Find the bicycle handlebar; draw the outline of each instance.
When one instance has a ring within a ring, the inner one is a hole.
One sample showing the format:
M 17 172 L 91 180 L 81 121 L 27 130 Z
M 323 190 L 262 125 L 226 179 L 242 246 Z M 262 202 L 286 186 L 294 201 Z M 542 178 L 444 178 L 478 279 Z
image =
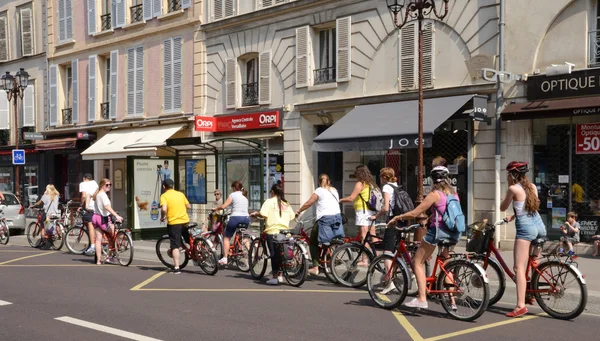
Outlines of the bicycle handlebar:
M 508 219 L 506 218 L 503 219 L 498 221 L 497 221 L 492 225 L 496 226 L 503 225 L 503 224 L 508 223 Z
M 423 226 L 423 225 L 419 223 L 420 224 L 415 224 L 404 227 L 402 227 L 394 226 L 394 227 L 397 231 L 404 232 L 409 232 L 418 228 L 424 227 Z

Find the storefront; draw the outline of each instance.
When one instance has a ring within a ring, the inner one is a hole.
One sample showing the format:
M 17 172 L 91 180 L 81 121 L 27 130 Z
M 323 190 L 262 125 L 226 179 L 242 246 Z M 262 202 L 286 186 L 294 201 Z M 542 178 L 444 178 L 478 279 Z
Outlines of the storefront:
M 574 211 L 579 215 L 579 221 L 582 228 L 581 241 L 587 241 L 596 233 L 600 220 L 600 179 L 596 176 L 600 167 L 600 69 L 589 69 L 556 76 L 530 76 L 527 82 L 527 102 L 508 105 L 501 115 L 504 121 L 531 120 L 532 124 L 531 128 L 533 171 L 529 174 L 538 189 L 541 204 L 540 211 L 546 224 L 549 237 L 557 240 L 561 235 L 560 226 L 565 222 L 567 212 Z
M 21 196 L 21 200 L 24 206 L 27 206 L 30 201 L 35 200 L 36 196 L 39 177 L 39 165 L 40 155 L 35 149 L 33 145 L 24 145 L 19 147 L 24 149 L 26 154 L 26 162 L 25 166 L 20 166 L 20 179 L 21 185 L 20 190 Z M 12 163 L 12 151 L 13 147 L 8 148 L 4 147 L 0 149 L 0 191 L 5 192 L 10 192 L 15 193 L 16 186 L 15 182 L 16 178 L 16 168 Z M 32 192 L 34 195 L 30 198 Z

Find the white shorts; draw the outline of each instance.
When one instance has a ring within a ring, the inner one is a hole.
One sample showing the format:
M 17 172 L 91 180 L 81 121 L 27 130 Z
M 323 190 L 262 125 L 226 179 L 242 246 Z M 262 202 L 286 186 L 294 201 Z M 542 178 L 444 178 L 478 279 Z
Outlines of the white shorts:
M 356 226 L 370 226 L 372 222 L 370 218 L 372 216 L 376 214 L 376 212 L 371 211 L 367 210 L 366 212 L 362 211 L 356 212 L 356 216 L 355 223 Z

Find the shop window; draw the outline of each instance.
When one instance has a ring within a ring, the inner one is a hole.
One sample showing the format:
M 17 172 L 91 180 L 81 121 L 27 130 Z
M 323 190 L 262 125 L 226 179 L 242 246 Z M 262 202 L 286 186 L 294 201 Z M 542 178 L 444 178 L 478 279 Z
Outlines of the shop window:
M 13 171 L 13 167 L 0 167 L 0 191 L 5 192 L 13 192 L 13 178 L 14 180 Z

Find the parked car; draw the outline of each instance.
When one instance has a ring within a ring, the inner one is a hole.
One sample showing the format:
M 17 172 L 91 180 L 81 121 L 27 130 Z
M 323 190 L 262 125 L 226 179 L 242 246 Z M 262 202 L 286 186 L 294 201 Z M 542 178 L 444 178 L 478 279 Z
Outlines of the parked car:
M 25 230 L 26 221 L 24 212 L 24 208 L 14 194 L 10 192 L 1 192 L 4 196 L 5 200 L 1 204 L 4 208 L 4 213 L 8 226 L 10 230 L 16 229 Z

